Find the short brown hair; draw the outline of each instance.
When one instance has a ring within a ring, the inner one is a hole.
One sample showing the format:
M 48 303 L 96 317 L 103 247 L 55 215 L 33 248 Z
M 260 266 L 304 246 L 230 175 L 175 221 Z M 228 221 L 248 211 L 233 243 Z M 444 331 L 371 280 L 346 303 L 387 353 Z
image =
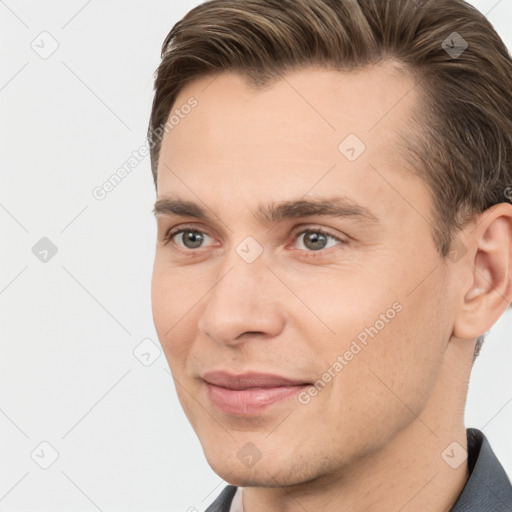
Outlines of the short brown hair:
M 155 93 L 148 131 L 153 177 L 156 185 L 158 161 L 161 143 L 160 135 L 179 92 L 193 80 L 226 72 L 235 72 L 243 76 L 252 87 L 257 88 L 278 80 L 283 72 L 312 65 L 345 71 L 370 65 L 391 58 L 399 62 L 414 77 L 421 98 L 409 137 L 403 137 L 404 153 L 431 190 L 434 208 L 433 238 L 442 257 L 449 255 L 455 232 L 478 214 L 495 204 L 508 201 L 512 195 L 512 60 L 505 45 L 484 15 L 463 0 L 210 0 L 194 8 L 174 26 L 164 41 L 155 80 Z

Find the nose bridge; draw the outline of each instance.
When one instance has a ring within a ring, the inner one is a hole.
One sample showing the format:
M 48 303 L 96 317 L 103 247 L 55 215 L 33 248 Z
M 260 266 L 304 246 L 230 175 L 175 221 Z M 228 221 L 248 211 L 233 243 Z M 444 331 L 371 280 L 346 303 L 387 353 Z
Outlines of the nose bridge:
M 272 273 L 268 270 L 265 258 L 261 254 L 255 258 L 246 258 L 247 254 L 254 256 L 253 248 L 242 243 L 224 260 L 220 270 L 218 279 L 206 298 L 206 305 L 200 318 L 198 324 L 199 329 L 216 341 L 229 344 L 237 343 L 243 333 L 263 333 L 265 337 L 276 336 L 283 325 L 276 294 L 271 293 L 272 285 Z

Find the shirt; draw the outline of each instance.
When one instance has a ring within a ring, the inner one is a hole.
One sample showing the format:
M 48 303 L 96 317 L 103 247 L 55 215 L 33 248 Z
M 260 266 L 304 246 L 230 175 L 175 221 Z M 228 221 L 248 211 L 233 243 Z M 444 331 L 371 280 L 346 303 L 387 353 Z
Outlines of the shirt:
M 468 455 L 467 462 L 470 475 L 465 485 L 450 512 L 512 512 L 512 485 L 502 466 L 493 451 L 485 435 L 478 429 L 470 428 L 466 429 L 468 449 Z M 228 484 L 205 512 L 243 512 L 242 497 L 242 489 Z

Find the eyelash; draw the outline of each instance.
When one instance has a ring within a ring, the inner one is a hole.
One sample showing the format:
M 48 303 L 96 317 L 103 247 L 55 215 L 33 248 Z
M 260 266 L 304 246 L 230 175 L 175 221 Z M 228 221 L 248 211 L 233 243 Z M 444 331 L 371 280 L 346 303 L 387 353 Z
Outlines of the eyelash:
M 166 246 L 170 244 L 173 238 L 180 234 L 187 232 L 202 234 L 209 236 L 206 232 L 199 230 L 195 227 L 185 225 L 175 230 L 169 229 L 164 236 L 163 245 Z M 294 241 L 301 235 L 312 232 L 317 233 L 335 240 L 342 245 L 346 245 L 347 241 L 339 238 L 321 228 L 309 228 L 307 229 L 297 230 L 292 233 Z M 317 251 L 310 251 L 302 249 L 297 249 L 306 253 L 307 257 L 315 257 L 322 256 L 329 248 L 327 249 L 321 249 Z M 180 249 L 189 253 L 199 252 L 200 249 Z

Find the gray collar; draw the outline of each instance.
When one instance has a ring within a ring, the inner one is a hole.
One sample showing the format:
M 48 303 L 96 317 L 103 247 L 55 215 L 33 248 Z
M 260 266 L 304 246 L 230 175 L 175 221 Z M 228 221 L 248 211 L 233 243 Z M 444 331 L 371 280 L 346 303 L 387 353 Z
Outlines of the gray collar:
M 468 447 L 468 466 L 470 475 L 462 491 L 450 512 L 512 512 L 512 485 L 503 468 L 493 451 L 485 435 L 478 429 L 470 428 L 466 430 Z

